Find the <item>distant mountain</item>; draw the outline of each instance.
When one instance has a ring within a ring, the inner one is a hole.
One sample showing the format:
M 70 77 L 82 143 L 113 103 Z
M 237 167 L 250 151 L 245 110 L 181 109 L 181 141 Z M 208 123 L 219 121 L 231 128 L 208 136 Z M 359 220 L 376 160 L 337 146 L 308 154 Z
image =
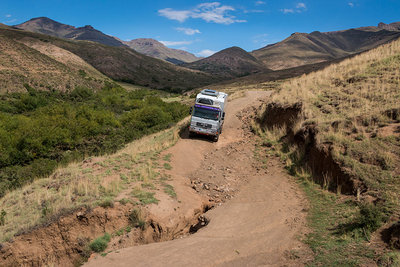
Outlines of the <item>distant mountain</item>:
M 175 64 L 185 63 L 189 63 L 201 59 L 190 53 L 182 50 L 175 49 L 169 48 L 164 45 L 160 42 L 156 40 L 148 38 L 141 38 L 128 41 L 123 41 L 124 44 L 135 50 L 140 53 L 156 58 L 168 61 Z
M 105 34 L 95 29 L 89 25 L 82 27 L 76 27 L 60 23 L 46 17 L 41 17 L 35 18 L 21 24 L 14 26 L 17 28 L 25 30 L 63 38 L 78 40 L 84 40 L 96 42 L 107 45 L 112 46 L 124 46 L 124 44 L 115 38 L 111 36 Z
M 269 68 L 275 70 L 285 69 L 304 65 L 327 61 L 344 57 L 371 49 L 400 37 L 400 22 L 389 24 L 380 23 L 377 27 L 368 27 L 323 33 L 316 31 L 309 34 L 305 33 L 295 33 L 283 41 L 273 44 L 251 52 L 252 55 L 260 60 Z
M 238 47 L 231 47 L 218 52 L 209 57 L 200 60 L 192 63 L 182 64 L 182 66 L 193 69 L 198 70 L 212 74 L 225 79 L 239 77 L 257 73 L 262 72 L 269 71 L 264 65 L 263 63 L 249 53 L 242 49 Z
M 5 75 L 12 69 L 21 69 L 20 73 L 22 84 L 27 82 L 31 76 L 29 73 L 24 73 L 23 65 L 31 68 L 39 77 L 43 70 L 35 65 L 36 55 L 39 55 L 38 63 L 42 62 L 52 62 L 62 69 L 51 74 L 56 76 L 57 80 L 63 81 L 65 72 L 61 70 L 66 69 L 70 67 L 70 63 L 64 63 L 65 59 L 57 59 L 54 63 L 47 54 L 47 49 L 39 50 L 31 49 L 40 44 L 50 46 L 51 49 L 56 48 L 69 53 L 69 56 L 78 58 L 87 64 L 88 63 L 103 74 L 115 80 L 173 92 L 179 92 L 207 85 L 220 80 L 220 78 L 204 72 L 197 71 L 174 65 L 164 61 L 141 54 L 126 46 L 119 47 L 104 45 L 100 43 L 65 39 L 60 38 L 13 28 L 4 29 L 0 28 L 0 37 L 6 38 L 18 46 L 23 45 L 21 50 L 26 52 L 16 52 L 22 56 L 17 60 L 22 61 L 20 65 L 12 66 L 13 59 L 8 59 L 9 55 L 5 55 L 5 59 L 0 58 L 0 75 L 4 69 Z M 13 80 L 7 78 L 8 76 L 0 76 L 0 88 L 3 80 L 7 81 L 12 85 Z M 25 45 L 30 39 L 36 45 Z M 52 65 L 43 64 L 44 69 L 47 65 L 49 70 L 53 69 Z M 3 62 L 9 62 L 3 68 Z M 47 81 L 46 76 L 43 76 L 44 81 Z M 2 49 L 0 56 L 4 54 Z M 71 88 L 74 88 L 74 84 L 71 84 Z M 77 70 L 76 75 L 81 73 Z M 52 86 L 52 88 L 57 89 L 57 87 Z

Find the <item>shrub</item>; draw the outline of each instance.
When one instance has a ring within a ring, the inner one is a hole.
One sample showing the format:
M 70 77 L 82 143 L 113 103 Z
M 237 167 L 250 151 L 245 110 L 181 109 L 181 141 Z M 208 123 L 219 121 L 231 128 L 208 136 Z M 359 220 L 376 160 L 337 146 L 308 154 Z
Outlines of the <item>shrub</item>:
M 112 198 L 108 197 L 106 198 L 99 203 L 99 207 L 100 206 L 104 208 L 110 208 L 114 207 L 114 200 Z
M 108 243 L 111 239 L 111 238 L 110 234 L 106 233 L 103 236 L 98 238 L 91 242 L 89 246 L 91 250 L 98 253 L 104 251 L 107 247 Z
M 5 210 L 3 208 L 0 214 L 0 226 L 1 226 L 5 224 L 5 218 L 7 214 Z

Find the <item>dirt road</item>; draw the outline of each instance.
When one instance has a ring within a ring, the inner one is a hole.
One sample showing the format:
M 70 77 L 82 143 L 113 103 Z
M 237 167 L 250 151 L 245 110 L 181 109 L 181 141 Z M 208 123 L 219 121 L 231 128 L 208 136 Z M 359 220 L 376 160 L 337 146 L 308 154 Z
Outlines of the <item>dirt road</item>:
M 172 182 L 180 201 L 182 210 L 199 200 L 209 198 L 209 201 L 216 203 L 216 207 L 205 214 L 209 221 L 208 225 L 192 235 L 170 241 L 132 247 L 114 251 L 104 257 L 98 256 L 90 260 L 85 266 L 225 266 L 290 265 L 297 266 L 301 264 L 296 255 L 305 251 L 304 245 L 298 240 L 298 236 L 304 229 L 306 202 L 296 185 L 292 182 L 276 159 L 271 159 L 268 163 L 268 169 L 262 168 L 254 157 L 254 143 L 242 128 L 243 124 L 236 115 L 246 107 L 259 105 L 258 99 L 269 97 L 269 92 L 248 92 L 245 97 L 231 101 L 227 108 L 227 117 L 224 131 L 218 143 L 213 143 L 203 139 L 187 139 L 183 137 L 176 145 L 164 153 L 172 153 L 171 169 Z M 171 217 L 172 212 L 167 203 L 150 206 L 150 212 L 159 215 L 157 219 L 176 223 L 176 218 Z M 222 206 L 217 204 L 226 201 Z

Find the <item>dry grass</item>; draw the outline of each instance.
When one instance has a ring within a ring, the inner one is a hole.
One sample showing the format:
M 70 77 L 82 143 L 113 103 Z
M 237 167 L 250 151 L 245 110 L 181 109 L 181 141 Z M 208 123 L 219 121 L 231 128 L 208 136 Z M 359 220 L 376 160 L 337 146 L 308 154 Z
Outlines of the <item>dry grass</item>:
M 29 229 L 34 226 L 48 221 L 50 217 L 61 214 L 67 210 L 72 210 L 84 206 L 94 207 L 107 202 L 117 201 L 128 197 L 133 202 L 141 200 L 131 197 L 132 188 L 143 184 L 151 188 L 155 187 L 151 184 L 156 182 L 161 189 L 165 184 L 157 169 L 157 161 L 160 152 L 176 143 L 179 137 L 179 130 L 186 123 L 186 119 L 170 129 L 143 138 L 130 143 L 123 149 L 115 154 L 101 157 L 89 158 L 79 163 L 73 163 L 64 168 L 59 169 L 50 177 L 37 180 L 31 184 L 8 193 L 0 201 L 0 206 L 6 213 L 4 225 L 0 226 L 0 243 L 9 240 L 17 233 Z
M 399 106 L 400 64 L 400 41 L 396 41 L 391 43 L 344 61 L 338 64 L 332 65 L 323 70 L 288 81 L 282 84 L 280 93 L 275 95 L 273 99 L 276 102 L 287 103 L 304 102 L 306 113 L 311 117 L 317 117 L 323 121 L 331 121 L 335 119 L 352 118 L 358 116 L 374 115 L 379 114 L 388 109 Z
M 312 122 L 317 125 L 319 133 L 317 139 L 319 145 L 330 144 L 333 148 L 333 157 L 354 176 L 364 182 L 368 188 L 368 194 L 375 198 L 384 200 L 387 211 L 400 215 L 400 203 L 398 195 L 400 188 L 400 135 L 397 126 L 399 121 L 384 115 L 387 110 L 400 108 L 400 40 L 398 40 L 352 58 L 330 66 L 320 71 L 287 81 L 280 86 L 279 92 L 274 95 L 272 101 L 284 104 L 293 104 L 297 102 L 302 102 L 306 118 L 304 123 Z

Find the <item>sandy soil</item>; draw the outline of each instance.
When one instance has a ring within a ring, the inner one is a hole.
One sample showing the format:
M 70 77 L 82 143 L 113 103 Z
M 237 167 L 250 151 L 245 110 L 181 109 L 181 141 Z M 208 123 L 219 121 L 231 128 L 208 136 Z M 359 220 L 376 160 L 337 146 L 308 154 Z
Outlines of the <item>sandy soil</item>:
M 90 259 L 86 266 L 247 266 L 264 265 L 287 266 L 298 266 L 304 264 L 305 255 L 310 252 L 299 240 L 299 236 L 305 232 L 306 200 L 295 184 L 285 172 L 277 159 L 271 159 L 268 163 L 268 168 L 260 168 L 260 162 L 254 158 L 254 138 L 250 138 L 248 130 L 243 123 L 243 109 L 260 105 L 259 99 L 269 97 L 269 92 L 247 92 L 245 97 L 233 100 L 227 107 L 227 117 L 223 132 L 218 143 L 202 138 L 188 139 L 184 133 L 178 144 L 164 152 L 172 154 L 170 175 L 180 203 L 180 215 L 190 208 L 191 202 L 207 201 L 216 207 L 203 215 L 209 224 L 193 234 L 170 241 L 149 244 L 121 249 L 110 253 L 105 257 L 97 256 Z M 157 205 L 149 206 L 149 212 L 155 216 L 157 220 L 174 224 L 177 220 L 167 202 L 162 201 Z

